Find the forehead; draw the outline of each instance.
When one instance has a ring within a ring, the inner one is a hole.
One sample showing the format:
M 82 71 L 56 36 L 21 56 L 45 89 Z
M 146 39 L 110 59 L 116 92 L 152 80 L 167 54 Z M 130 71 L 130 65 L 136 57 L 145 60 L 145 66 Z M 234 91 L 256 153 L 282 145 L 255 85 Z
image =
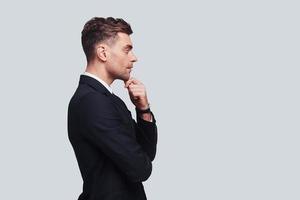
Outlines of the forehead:
M 118 35 L 116 42 L 118 45 L 124 46 L 128 45 L 132 45 L 132 42 L 130 36 L 128 34 L 119 32 L 118 34 L 117 32 L 117 37 Z

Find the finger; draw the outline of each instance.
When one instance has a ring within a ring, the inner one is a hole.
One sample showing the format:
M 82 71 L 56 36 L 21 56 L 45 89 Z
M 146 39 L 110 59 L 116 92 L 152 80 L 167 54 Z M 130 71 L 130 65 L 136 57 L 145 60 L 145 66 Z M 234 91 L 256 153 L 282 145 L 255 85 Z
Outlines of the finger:
M 137 97 L 144 97 L 147 95 L 143 92 L 137 91 L 129 93 L 132 95 L 130 96 Z
M 145 89 L 145 86 L 141 84 L 135 84 L 131 82 L 132 83 L 128 86 L 131 88 L 141 88 Z
M 129 90 L 129 92 L 134 93 L 141 93 L 145 94 L 145 91 L 140 89 L 132 89 L 134 90 Z
M 133 84 L 141 85 L 143 83 L 137 79 L 133 77 L 132 76 L 132 80 L 131 78 Z
M 130 89 L 141 89 L 141 90 L 146 88 L 142 87 L 144 86 L 131 84 L 127 87 Z
M 125 83 L 125 86 L 124 87 L 126 88 L 131 84 L 132 80 L 129 80 L 123 83 Z
M 145 96 L 146 95 L 145 91 L 141 90 L 129 90 L 130 93 L 135 96 L 136 95 L 140 95 Z
M 129 79 L 129 80 L 125 82 L 124 80 L 124 82 L 125 86 L 123 87 L 127 88 L 133 81 L 133 79 Z

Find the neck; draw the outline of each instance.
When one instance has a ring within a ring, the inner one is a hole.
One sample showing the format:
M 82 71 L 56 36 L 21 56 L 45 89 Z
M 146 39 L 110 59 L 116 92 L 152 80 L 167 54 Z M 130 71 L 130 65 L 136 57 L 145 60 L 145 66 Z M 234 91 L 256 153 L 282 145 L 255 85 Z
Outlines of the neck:
M 96 76 L 105 82 L 110 86 L 114 80 L 110 78 L 108 74 L 105 69 L 105 66 L 96 65 L 92 63 L 90 64 L 88 64 L 85 71 L 92 74 Z

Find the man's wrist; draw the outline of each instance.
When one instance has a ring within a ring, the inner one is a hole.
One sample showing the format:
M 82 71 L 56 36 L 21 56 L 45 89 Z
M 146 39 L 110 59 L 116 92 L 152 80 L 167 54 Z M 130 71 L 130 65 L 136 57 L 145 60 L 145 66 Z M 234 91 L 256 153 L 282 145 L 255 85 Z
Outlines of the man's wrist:
M 150 106 L 147 107 L 142 109 L 141 109 L 137 107 L 135 108 L 138 113 L 141 114 L 147 113 L 151 113 Z
M 141 108 L 136 107 L 136 111 L 140 114 L 149 113 L 151 113 L 150 106 L 150 104 L 147 105 L 149 106 L 143 106 L 145 107 Z

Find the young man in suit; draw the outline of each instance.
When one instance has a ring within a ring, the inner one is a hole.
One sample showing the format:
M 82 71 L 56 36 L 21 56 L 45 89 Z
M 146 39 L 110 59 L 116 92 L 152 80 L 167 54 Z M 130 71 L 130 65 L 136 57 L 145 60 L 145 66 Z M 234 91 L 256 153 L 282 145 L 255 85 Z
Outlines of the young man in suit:
M 153 114 L 150 109 L 144 85 L 139 81 L 135 79 L 130 79 L 130 73 L 134 63 L 137 59 L 132 50 L 133 46 L 129 35 L 132 33 L 130 25 L 122 19 L 115 19 L 111 17 L 105 18 L 95 17 L 87 22 L 83 28 L 81 37 L 83 49 L 87 59 L 87 64 L 86 71 L 81 75 L 78 87 L 70 101 L 68 109 L 68 135 L 76 156 L 82 177 L 83 181 L 83 190 L 78 199 L 81 200 L 145 200 L 146 198 L 142 182 L 148 179 L 152 170 L 152 162 L 156 154 L 157 134 L 156 122 Z M 117 79 L 123 80 L 132 102 L 136 108 L 137 120 L 133 120 L 130 112 L 122 100 L 112 93 L 110 85 Z

